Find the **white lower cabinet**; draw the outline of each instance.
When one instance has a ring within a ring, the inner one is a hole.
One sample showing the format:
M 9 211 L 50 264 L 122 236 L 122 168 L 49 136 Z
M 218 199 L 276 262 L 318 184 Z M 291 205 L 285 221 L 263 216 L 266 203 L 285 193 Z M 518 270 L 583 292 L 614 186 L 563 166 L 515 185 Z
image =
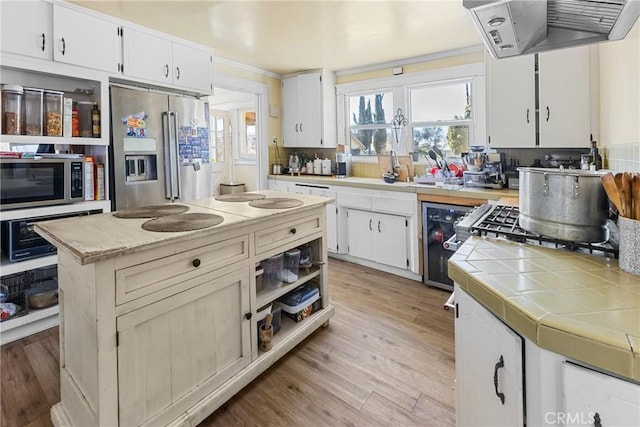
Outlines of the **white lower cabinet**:
M 408 221 L 404 216 L 376 213 L 354 209 L 347 209 L 347 216 L 348 241 L 347 250 L 348 254 L 357 257 L 383 264 L 405 269 L 409 267 L 409 260 L 407 254 Z
M 541 348 L 531 341 L 524 339 L 495 316 L 455 283 L 456 318 L 455 323 L 456 400 L 456 425 L 461 426 L 559 426 L 640 426 L 640 385 L 582 366 L 564 356 Z M 500 394 L 504 396 L 503 404 Z
M 640 385 L 635 384 L 595 371 L 571 363 L 565 362 L 562 367 L 563 393 L 565 426 L 640 426 Z
M 249 283 L 249 269 L 243 268 L 234 273 L 213 279 L 206 275 L 200 276 L 192 280 L 193 288 L 116 318 L 119 341 L 118 352 L 118 375 L 119 419 L 121 425 L 141 425 L 147 423 L 165 425 L 215 389 L 251 362 L 250 320 L 244 314 L 250 312 Z
M 504 324 L 456 285 L 455 294 L 456 308 L 455 331 L 456 389 L 456 425 L 461 426 L 523 426 L 524 420 L 523 341 L 520 336 Z

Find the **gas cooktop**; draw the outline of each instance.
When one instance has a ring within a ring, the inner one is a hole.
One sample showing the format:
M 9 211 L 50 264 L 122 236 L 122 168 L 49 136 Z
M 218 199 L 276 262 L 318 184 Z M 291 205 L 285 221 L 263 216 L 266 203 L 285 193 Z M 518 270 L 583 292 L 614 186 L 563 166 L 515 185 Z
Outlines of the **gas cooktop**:
M 518 207 L 502 205 L 482 205 L 475 209 L 467 216 L 459 221 L 455 226 L 457 242 L 464 242 L 470 235 L 476 235 L 503 238 L 514 241 L 541 246 L 574 251 L 609 257 L 618 257 L 617 233 L 614 225 L 611 221 L 609 226 L 612 237 L 606 242 L 599 243 L 577 242 L 571 242 L 529 232 L 521 228 L 518 221 L 519 211 Z

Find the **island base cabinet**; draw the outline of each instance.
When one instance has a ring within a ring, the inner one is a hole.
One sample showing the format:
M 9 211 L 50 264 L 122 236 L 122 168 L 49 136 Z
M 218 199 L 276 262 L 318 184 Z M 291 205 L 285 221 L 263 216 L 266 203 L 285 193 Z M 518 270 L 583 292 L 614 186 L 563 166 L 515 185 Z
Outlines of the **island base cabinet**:
M 561 420 L 568 426 L 640 426 L 640 386 L 629 382 L 567 362 L 564 362 L 562 366 L 564 413 L 558 414 L 564 418 L 557 421 L 559 425 Z
M 522 426 L 524 422 L 523 363 L 523 341 L 521 337 L 505 325 L 464 291 L 456 283 L 455 288 L 456 311 L 455 330 L 456 395 L 456 426 Z
M 118 340 L 118 398 L 120 425 L 164 425 L 188 409 L 251 362 L 250 321 L 244 315 L 249 312 L 249 273 L 247 269 L 211 280 L 205 275 L 197 279 L 204 283 L 188 290 L 117 318 Z

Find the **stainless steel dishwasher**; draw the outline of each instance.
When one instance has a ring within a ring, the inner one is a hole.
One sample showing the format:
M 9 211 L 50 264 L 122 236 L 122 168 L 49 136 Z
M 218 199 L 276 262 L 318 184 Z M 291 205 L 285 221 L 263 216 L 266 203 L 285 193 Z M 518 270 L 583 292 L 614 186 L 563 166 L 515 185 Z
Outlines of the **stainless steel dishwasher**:
M 425 284 L 452 291 L 453 289 L 453 283 L 448 276 L 447 262 L 454 252 L 447 250 L 443 247 L 443 243 L 455 234 L 454 225 L 456 220 L 472 209 L 472 207 L 428 202 L 422 202 L 422 209 L 423 263 L 424 268 L 423 281 Z

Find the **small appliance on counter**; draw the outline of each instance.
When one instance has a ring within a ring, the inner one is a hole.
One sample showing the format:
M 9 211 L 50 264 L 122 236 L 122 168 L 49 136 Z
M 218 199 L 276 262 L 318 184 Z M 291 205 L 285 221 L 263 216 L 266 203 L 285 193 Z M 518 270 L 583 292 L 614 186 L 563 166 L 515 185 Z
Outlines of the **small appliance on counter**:
M 498 153 L 476 152 L 472 152 L 466 153 L 462 153 L 461 157 L 467 170 L 463 172 L 463 182 L 465 187 L 475 187 L 501 189 L 505 187 L 506 181 L 504 172 L 505 158 L 504 153 Z
M 352 158 L 351 153 L 336 153 L 337 172 L 336 172 L 337 178 L 343 178 L 351 176 Z

